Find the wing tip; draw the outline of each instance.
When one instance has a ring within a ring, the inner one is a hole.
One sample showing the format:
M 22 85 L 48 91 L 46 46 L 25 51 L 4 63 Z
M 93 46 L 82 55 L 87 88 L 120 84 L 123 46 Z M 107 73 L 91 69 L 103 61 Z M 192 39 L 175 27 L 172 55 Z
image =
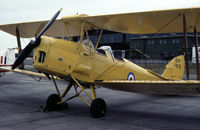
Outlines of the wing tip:
M 10 72 L 14 72 L 13 71 L 12 67 L 11 69 L 9 69 Z

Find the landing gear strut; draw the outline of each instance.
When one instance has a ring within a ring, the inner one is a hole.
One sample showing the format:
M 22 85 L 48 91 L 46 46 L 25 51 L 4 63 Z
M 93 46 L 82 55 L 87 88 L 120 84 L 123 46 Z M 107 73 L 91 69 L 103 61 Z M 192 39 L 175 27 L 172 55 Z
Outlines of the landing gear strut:
M 49 111 L 61 109 L 63 103 L 64 103 L 76 97 L 78 97 L 90 107 L 90 112 L 92 116 L 93 117 L 97 118 L 98 117 L 103 117 L 106 113 L 106 104 L 104 100 L 100 98 L 96 98 L 96 96 L 95 89 L 93 85 L 90 85 L 91 93 L 91 97 L 90 95 L 82 85 L 72 76 L 72 80 L 69 84 L 68 86 L 62 94 L 60 92 L 58 88 L 55 80 L 53 76 L 52 77 L 53 81 L 57 92 L 57 94 L 53 94 L 49 96 L 47 100 L 46 105 L 43 109 L 43 111 L 49 110 L 47 111 Z M 72 87 L 73 85 L 76 93 L 74 96 L 67 98 L 69 99 L 62 100 L 62 98 L 64 98 Z M 80 95 L 83 91 L 89 100 L 90 98 L 90 102 L 87 101 L 84 97 Z M 79 90 L 76 88 L 80 88 Z

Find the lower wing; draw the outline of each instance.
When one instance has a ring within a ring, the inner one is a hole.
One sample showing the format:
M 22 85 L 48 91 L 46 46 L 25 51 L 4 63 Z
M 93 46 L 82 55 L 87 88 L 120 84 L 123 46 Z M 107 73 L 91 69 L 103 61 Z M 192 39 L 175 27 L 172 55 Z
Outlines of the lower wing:
M 15 72 L 20 73 L 33 76 L 44 77 L 46 78 L 45 74 L 41 73 L 39 73 L 31 71 L 18 69 L 16 69 L 12 72 Z M 10 69 L 10 67 L 0 67 L 1 70 L 9 71 Z
M 97 81 L 93 84 L 101 85 L 100 86 L 108 88 L 115 90 L 125 91 L 130 92 L 138 93 L 155 94 L 197 94 L 195 95 L 200 94 L 200 81 L 186 80 L 188 81 L 183 80 L 179 81 L 134 81 L 116 80 L 106 80 L 102 81 Z

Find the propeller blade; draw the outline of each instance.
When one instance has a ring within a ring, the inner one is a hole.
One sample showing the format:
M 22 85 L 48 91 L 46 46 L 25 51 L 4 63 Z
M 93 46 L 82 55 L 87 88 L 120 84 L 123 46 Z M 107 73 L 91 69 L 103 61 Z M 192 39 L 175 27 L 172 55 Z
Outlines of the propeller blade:
M 43 29 L 36 37 L 36 39 L 40 38 L 46 31 L 54 22 L 62 10 L 62 7 L 61 9 L 57 11 L 57 12 L 52 18 L 46 25 Z
M 33 50 L 35 47 L 39 46 L 40 42 L 40 38 L 48 29 L 54 22 L 62 10 L 62 7 L 52 18 L 46 25 L 43 29 L 35 38 L 35 40 L 31 40 L 27 46 L 25 47 L 16 60 L 13 65 L 10 71 L 14 70 L 17 66 L 18 67 Z
M 24 60 L 31 52 L 34 48 L 35 46 L 35 40 L 31 40 L 28 45 L 24 48 L 18 57 L 15 61 L 13 65 L 12 66 L 12 70 L 13 70 L 21 64 Z

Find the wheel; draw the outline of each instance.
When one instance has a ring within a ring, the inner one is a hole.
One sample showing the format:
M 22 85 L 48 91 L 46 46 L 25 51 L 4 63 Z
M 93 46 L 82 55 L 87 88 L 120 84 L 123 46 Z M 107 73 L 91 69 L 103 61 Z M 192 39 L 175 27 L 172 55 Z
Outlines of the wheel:
M 106 113 L 106 104 L 104 100 L 100 98 L 96 98 L 98 99 L 93 100 L 90 108 L 91 115 L 96 118 L 99 117 L 103 117 Z
M 46 109 L 49 111 L 57 110 L 61 108 L 61 104 L 58 104 L 56 103 L 61 101 L 61 100 L 60 96 L 57 94 L 52 94 L 47 98 L 46 105 Z

